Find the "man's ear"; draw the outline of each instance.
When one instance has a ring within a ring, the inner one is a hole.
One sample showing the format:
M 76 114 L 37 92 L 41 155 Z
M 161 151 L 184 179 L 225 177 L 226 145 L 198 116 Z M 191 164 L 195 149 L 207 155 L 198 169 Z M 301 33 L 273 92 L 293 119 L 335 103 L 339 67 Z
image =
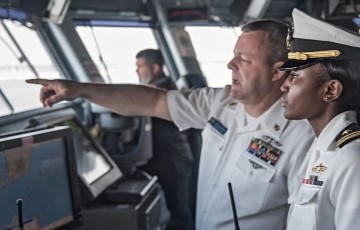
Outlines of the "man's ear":
M 152 64 L 152 71 L 153 73 L 158 74 L 162 71 L 161 66 L 158 64 Z
M 341 83 L 337 80 L 331 80 L 323 84 L 325 84 L 324 90 L 324 94 L 323 97 L 325 101 L 332 101 L 337 100 L 340 96 L 343 90 L 343 87 Z
M 279 68 L 285 63 L 282 61 L 278 61 L 280 62 L 276 62 L 273 66 L 273 76 L 272 80 L 275 81 L 277 81 L 283 78 L 284 77 L 286 77 L 288 73 L 287 71 L 281 71 Z

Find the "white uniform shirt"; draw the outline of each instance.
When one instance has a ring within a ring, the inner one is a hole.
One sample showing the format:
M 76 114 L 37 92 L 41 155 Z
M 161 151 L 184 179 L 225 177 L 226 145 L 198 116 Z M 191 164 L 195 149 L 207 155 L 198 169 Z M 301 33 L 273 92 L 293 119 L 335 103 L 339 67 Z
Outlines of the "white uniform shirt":
M 338 115 L 327 125 L 315 141 L 306 157 L 303 165 L 299 171 L 298 177 L 302 183 L 298 192 L 293 198 L 289 216 L 288 230 L 347 230 L 360 229 L 360 139 L 354 140 L 339 148 L 334 141 L 337 135 L 347 126 L 352 123 L 356 122 L 355 113 L 349 111 Z
M 223 89 L 213 89 L 209 88 L 192 91 L 168 91 L 168 103 L 171 116 L 175 124 L 182 130 L 193 127 L 203 129 L 202 135 L 203 141 L 199 170 L 197 197 L 196 230 L 234 230 L 233 216 L 228 189 L 228 182 L 232 183 L 239 222 L 241 230 L 256 230 L 260 229 L 277 230 L 284 230 L 288 207 L 288 191 L 296 188 L 295 174 L 312 142 L 314 135 L 312 130 L 307 121 L 289 121 L 284 118 L 280 100 L 274 104 L 271 108 L 257 119 L 253 119 L 251 123 L 247 124 L 245 111 L 243 105 L 229 97 L 230 87 L 228 86 Z M 276 163 L 272 165 L 267 161 L 261 159 L 252 154 L 247 150 L 252 140 L 264 143 L 271 141 L 270 146 L 282 152 Z

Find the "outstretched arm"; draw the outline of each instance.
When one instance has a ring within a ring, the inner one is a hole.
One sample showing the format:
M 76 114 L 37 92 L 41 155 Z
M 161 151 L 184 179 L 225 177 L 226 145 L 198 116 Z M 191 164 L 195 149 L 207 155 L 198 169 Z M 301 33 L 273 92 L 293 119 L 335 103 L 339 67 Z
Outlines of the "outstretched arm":
M 169 120 L 171 120 L 167 103 L 166 91 L 151 87 L 137 85 L 115 84 L 82 83 L 69 80 L 56 80 L 34 79 L 30 79 L 25 82 L 35 84 L 39 84 L 43 86 L 40 92 L 40 99 L 44 106 L 48 106 L 50 107 L 54 104 L 64 100 L 69 101 L 81 97 L 91 102 L 102 106 L 122 115 L 137 116 L 153 116 Z

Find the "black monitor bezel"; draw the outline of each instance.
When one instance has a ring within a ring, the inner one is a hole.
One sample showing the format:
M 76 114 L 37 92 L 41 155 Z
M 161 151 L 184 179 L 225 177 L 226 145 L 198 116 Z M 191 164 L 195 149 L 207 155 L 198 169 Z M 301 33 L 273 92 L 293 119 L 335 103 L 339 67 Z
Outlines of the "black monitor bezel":
M 21 130 L 7 133 L 0 135 L 0 151 L 4 151 L 26 145 L 26 137 L 31 139 L 30 143 L 34 144 L 60 138 L 64 141 L 66 154 L 65 154 L 68 179 L 70 191 L 72 210 L 72 214 L 73 220 L 65 225 L 57 227 L 56 229 L 64 229 L 81 225 L 82 221 L 82 207 L 78 181 L 75 157 L 73 138 L 71 128 L 62 126 L 56 127 L 52 127 L 40 126 L 42 127 Z
M 73 109 L 66 109 L 64 110 L 58 111 L 36 116 L 30 119 L 29 120 L 30 127 L 34 127 L 44 125 L 56 126 L 67 121 L 72 120 L 76 123 L 77 127 L 79 127 L 84 135 L 90 142 L 95 150 L 102 155 L 111 167 L 110 171 L 96 180 L 90 184 L 86 183 L 86 182 L 82 175 L 78 173 L 82 186 L 86 189 L 83 189 L 87 198 L 84 202 L 92 202 L 98 197 L 108 188 L 121 178 L 123 174 L 117 165 L 104 149 L 94 138 L 81 122 Z

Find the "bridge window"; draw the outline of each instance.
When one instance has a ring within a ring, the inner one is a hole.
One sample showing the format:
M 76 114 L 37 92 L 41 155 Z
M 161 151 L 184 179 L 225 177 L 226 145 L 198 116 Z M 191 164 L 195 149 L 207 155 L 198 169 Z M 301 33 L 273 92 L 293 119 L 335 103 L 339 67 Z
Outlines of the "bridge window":
M 78 25 L 76 29 L 91 57 L 106 82 L 113 83 L 138 83 L 138 78 L 135 69 L 135 55 L 140 50 L 148 48 L 158 48 L 157 44 L 151 29 L 144 27 L 131 27 L 83 26 Z M 231 72 L 227 68 L 227 64 L 233 55 L 233 49 L 240 30 L 239 28 L 228 28 L 201 26 L 189 26 L 185 28 L 189 33 L 200 65 L 203 73 L 207 78 L 209 85 L 213 87 L 221 87 L 227 84 L 231 84 Z M 218 45 L 214 45 L 213 40 L 219 41 Z M 209 40 L 208 37 L 215 38 Z
M 208 85 L 212 87 L 222 87 L 228 84 L 231 84 L 231 73 L 229 69 L 227 69 L 227 64 L 233 56 L 233 50 L 237 39 L 240 34 L 240 28 L 221 27 L 191 26 L 187 26 L 185 29 L 189 34 L 193 44 L 196 54 L 197 59 L 204 75 L 207 79 Z
M 98 26 L 94 27 L 84 26 L 77 26 L 76 29 L 92 59 L 106 82 L 111 83 L 138 83 L 138 78 L 136 73 L 135 58 L 137 52 L 143 49 L 152 48 L 157 49 L 158 47 L 151 29 L 150 28 L 136 27 L 137 28 L 129 27 L 110 27 Z
M 0 116 L 24 111 L 42 107 L 42 106 L 39 100 L 39 86 L 26 84 L 24 80 L 31 78 L 48 78 L 52 79 L 56 78 L 60 78 L 60 74 L 54 65 L 42 42 L 36 31 L 25 26 L 15 21 L 1 19 L 0 24 L 0 51 L 1 49 L 0 64 Z

